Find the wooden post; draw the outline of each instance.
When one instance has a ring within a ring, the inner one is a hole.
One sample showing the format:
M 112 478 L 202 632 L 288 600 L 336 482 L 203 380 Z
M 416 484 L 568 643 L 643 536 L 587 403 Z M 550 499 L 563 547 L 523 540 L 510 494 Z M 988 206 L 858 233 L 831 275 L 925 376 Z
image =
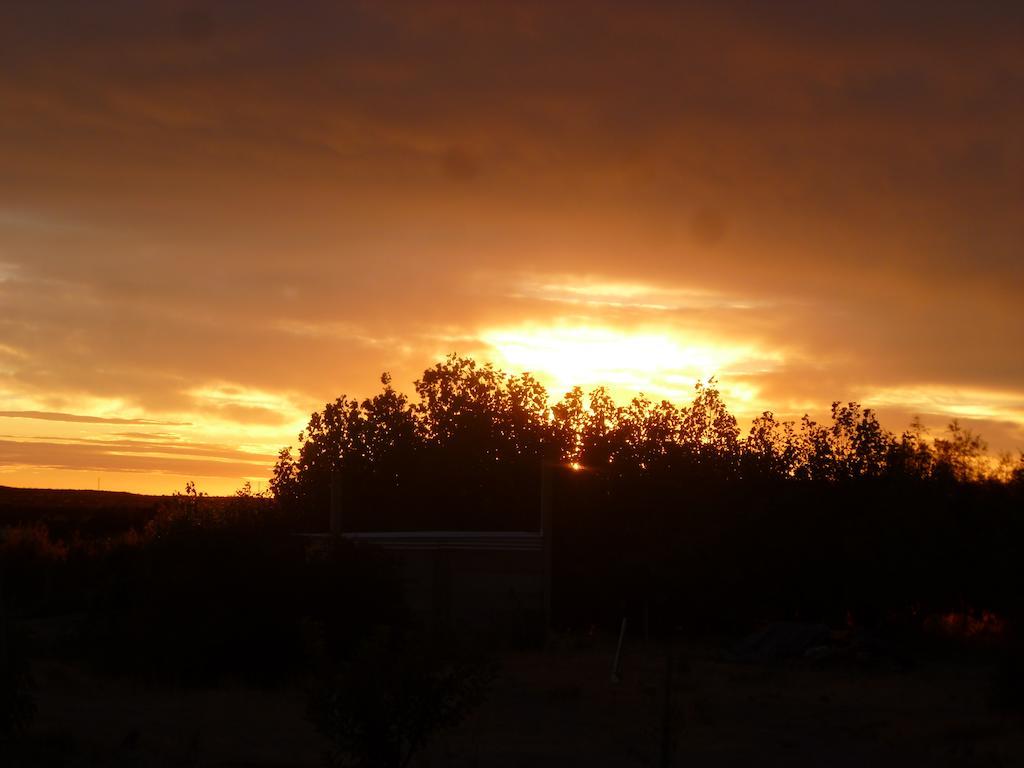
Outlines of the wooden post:
M 339 472 L 332 468 L 330 475 L 330 499 L 329 522 L 329 530 L 332 535 L 340 536 L 343 532 L 342 517 L 341 479 Z
M 549 461 L 542 459 L 541 466 L 540 491 L 541 525 L 543 568 L 543 587 L 544 629 L 546 634 L 551 628 L 551 601 L 552 539 L 552 489 L 551 466 Z
M 643 604 L 643 624 L 644 640 L 645 644 L 649 644 L 650 638 L 650 607 L 649 592 L 645 596 Z
M 3 569 L 0 565 L 0 684 L 6 684 L 12 677 L 13 670 L 10 669 L 10 661 L 8 643 L 7 616 L 5 608 L 4 597 Z
M 616 650 L 613 662 L 611 676 L 611 682 L 614 686 L 621 682 L 621 656 L 627 624 L 627 619 L 624 615 L 621 622 L 620 631 Z
M 672 760 L 672 727 L 673 723 L 672 712 L 673 706 L 672 695 L 674 672 L 674 637 L 670 628 L 665 649 L 665 684 L 663 705 L 661 759 L 660 764 L 661 768 L 670 768 Z

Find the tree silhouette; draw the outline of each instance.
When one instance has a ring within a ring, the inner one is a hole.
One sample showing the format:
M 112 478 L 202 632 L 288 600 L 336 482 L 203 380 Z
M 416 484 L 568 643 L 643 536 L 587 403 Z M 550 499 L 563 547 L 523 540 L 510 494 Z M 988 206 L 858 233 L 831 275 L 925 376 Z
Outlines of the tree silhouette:
M 747 436 L 741 439 L 737 420 L 728 410 L 714 379 L 696 383 L 693 401 L 684 407 L 639 396 L 619 407 L 605 388 L 599 386 L 586 395 L 576 386 L 551 406 L 546 389 L 529 372 L 514 377 L 490 365 L 453 354 L 425 371 L 415 383 L 415 403 L 393 388 L 389 374 L 381 376 L 382 392 L 358 402 L 343 395 L 311 416 L 296 453 L 290 447 L 280 451 L 270 486 L 276 500 L 295 509 L 327 508 L 332 477 L 342 478 L 349 501 L 383 510 L 415 506 L 460 509 L 459 517 L 473 516 L 472 509 L 523 496 L 522 484 L 530 485 L 542 461 L 574 462 L 618 476 L 672 474 L 688 477 L 839 482 L 861 479 L 946 477 L 963 482 L 978 482 L 988 477 L 984 456 L 985 442 L 954 420 L 944 436 L 932 442 L 918 419 L 899 438 L 881 426 L 874 411 L 855 402 L 832 402 L 830 424 L 819 424 L 805 415 L 798 425 L 778 421 L 770 410 L 753 420 Z M 1020 470 L 1006 469 L 1006 477 L 1020 476 Z
M 562 611 L 592 615 L 632 593 L 669 603 L 688 595 L 689 609 L 712 617 L 728 610 L 774 610 L 790 614 L 835 608 L 836 599 L 862 616 L 878 616 L 882 609 L 925 599 L 938 606 L 1004 592 L 991 585 L 1013 582 L 1014 560 L 990 555 L 1006 549 L 997 531 L 1013 522 L 1003 512 L 1024 484 L 1024 465 L 1002 471 L 1011 484 L 995 485 L 987 468 L 982 439 L 956 422 L 934 442 L 918 420 L 898 437 L 882 427 L 874 411 L 855 402 L 832 402 L 829 421 L 781 421 L 769 410 L 756 417 L 743 437 L 714 380 L 696 383 L 692 400 L 682 406 L 639 395 L 621 407 L 602 386 L 586 394 L 576 386 L 551 405 L 546 389 L 530 374 L 512 376 L 489 364 L 451 354 L 422 373 L 411 401 L 384 374 L 380 393 L 360 401 L 341 396 L 311 417 L 297 448 L 281 451 L 270 486 L 280 506 L 315 529 L 324 527 L 333 482 L 341 486 L 346 529 L 536 530 L 540 523 L 539 495 L 542 465 L 577 463 L 589 471 L 555 473 L 556 543 L 563 575 Z
M 947 426 L 946 437 L 935 439 L 935 457 L 936 471 L 950 476 L 959 481 L 975 481 L 984 476 L 983 458 L 987 447 L 985 441 L 971 430 L 962 426 L 956 418 Z

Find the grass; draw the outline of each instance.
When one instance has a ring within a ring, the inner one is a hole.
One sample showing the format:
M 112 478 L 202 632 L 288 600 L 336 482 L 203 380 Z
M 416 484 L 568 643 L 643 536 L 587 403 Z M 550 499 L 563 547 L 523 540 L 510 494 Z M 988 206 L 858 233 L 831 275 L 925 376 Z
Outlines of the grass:
M 886 664 L 790 662 L 758 666 L 725 661 L 717 643 L 682 643 L 677 649 L 671 726 L 675 765 L 726 766 L 764 765 L 895 766 L 1012 766 L 1024 764 L 1024 717 L 990 707 L 992 666 L 981 660 L 927 660 L 904 669 Z M 300 679 L 271 690 L 229 686 L 201 690 L 149 685 L 92 675 L 67 664 L 42 661 L 36 664 L 38 716 L 27 740 L 7 755 L 13 765 L 108 765 L 184 765 L 315 766 L 328 746 L 305 719 L 305 685 Z M 505 653 L 489 699 L 463 723 L 432 742 L 417 764 L 427 766 L 659 766 L 665 679 L 664 647 L 627 640 L 620 685 L 608 680 L 616 637 L 610 634 L 551 644 L 546 651 Z

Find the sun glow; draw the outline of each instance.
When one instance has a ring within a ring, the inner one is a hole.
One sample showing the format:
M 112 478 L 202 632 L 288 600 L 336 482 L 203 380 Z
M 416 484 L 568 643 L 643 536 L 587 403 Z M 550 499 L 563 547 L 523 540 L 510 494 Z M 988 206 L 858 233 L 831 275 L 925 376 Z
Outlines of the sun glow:
M 639 393 L 672 399 L 684 399 L 691 395 L 694 382 L 720 376 L 723 393 L 738 404 L 751 402 L 757 395 L 757 389 L 748 383 L 728 380 L 730 374 L 740 375 L 774 368 L 782 360 L 779 354 L 758 349 L 750 345 L 706 339 L 697 340 L 675 331 L 657 329 L 623 330 L 599 326 L 555 325 L 492 329 L 482 334 L 483 340 L 496 352 L 497 362 L 507 368 L 532 372 L 557 395 L 576 385 L 586 388 L 604 385 L 618 398 L 626 399 Z

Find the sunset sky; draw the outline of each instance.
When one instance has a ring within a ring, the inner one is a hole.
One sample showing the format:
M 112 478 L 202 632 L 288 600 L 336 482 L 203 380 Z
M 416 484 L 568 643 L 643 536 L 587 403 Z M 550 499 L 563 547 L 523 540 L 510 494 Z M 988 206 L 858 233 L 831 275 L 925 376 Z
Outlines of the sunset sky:
M 469 3 L 75 2 L 5 3 L 0 10 L 0 484 L 170 492 L 192 480 L 209 492 L 230 493 L 246 479 L 265 483 L 277 449 L 292 443 L 311 412 L 339 394 L 372 395 L 385 369 L 406 392 L 423 369 L 452 351 L 492 361 L 509 371 L 532 370 L 558 397 L 571 385 L 608 384 L 620 400 L 640 391 L 682 402 L 697 379 L 715 374 L 734 413 L 825 417 L 831 400 L 857 400 L 878 409 L 887 428 L 900 432 L 916 413 L 937 432 L 954 416 L 984 434 L 994 452 L 1024 448 L 1024 3 L 946 2 Z

